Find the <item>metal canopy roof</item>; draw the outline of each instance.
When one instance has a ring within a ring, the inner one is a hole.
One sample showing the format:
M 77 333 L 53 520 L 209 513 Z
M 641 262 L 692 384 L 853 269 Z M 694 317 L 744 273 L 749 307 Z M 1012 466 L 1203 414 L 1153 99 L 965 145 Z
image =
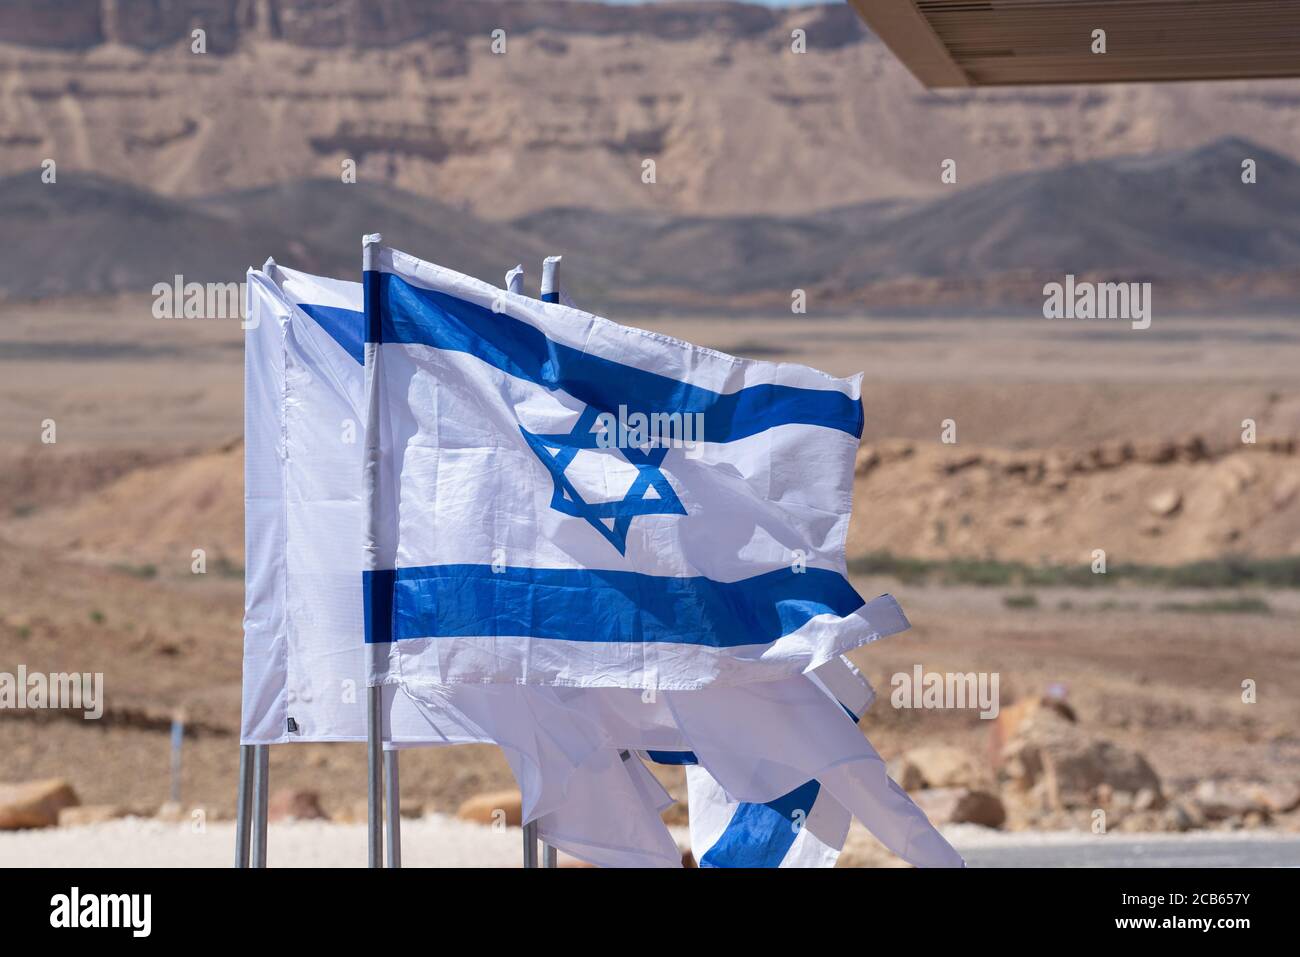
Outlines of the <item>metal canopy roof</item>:
M 848 0 L 872 29 L 926 87 L 969 87 L 1007 85 L 1289 77 L 1300 76 L 1300 0 Z M 1105 30 L 1107 53 L 1092 53 L 1094 29 Z

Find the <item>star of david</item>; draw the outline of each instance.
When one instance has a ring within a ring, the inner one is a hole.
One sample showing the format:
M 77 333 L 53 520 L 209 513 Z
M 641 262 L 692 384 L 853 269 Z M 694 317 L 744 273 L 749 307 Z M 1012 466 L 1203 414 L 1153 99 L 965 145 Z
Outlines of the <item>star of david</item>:
M 634 517 L 656 514 L 688 514 L 660 467 L 669 449 L 665 446 L 652 446 L 646 449 L 630 447 L 617 449 L 629 463 L 636 467 L 637 474 L 622 500 L 594 503 L 586 501 L 567 476 L 566 471 L 580 450 L 613 451 L 613 446 L 599 446 L 597 440 L 600 433 L 595 428 L 600 412 L 588 405 L 569 433 L 537 434 L 520 427 L 521 433 L 553 478 L 554 490 L 550 507 L 564 514 L 584 519 L 621 553 L 625 555 L 627 534 Z

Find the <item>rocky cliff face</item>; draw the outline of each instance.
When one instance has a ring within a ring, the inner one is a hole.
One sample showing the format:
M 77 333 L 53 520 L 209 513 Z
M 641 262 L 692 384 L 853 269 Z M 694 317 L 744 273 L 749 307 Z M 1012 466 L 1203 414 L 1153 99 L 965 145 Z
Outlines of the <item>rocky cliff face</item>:
M 646 6 L 616 7 L 594 2 L 540 2 L 525 0 L 209 0 L 11 0 L 0 8 L 0 42 L 63 49 L 86 49 L 108 42 L 150 50 L 188 38 L 195 27 L 207 29 L 210 49 L 229 52 L 248 40 L 280 40 L 303 47 L 367 49 L 392 46 L 438 34 L 462 36 L 487 33 L 496 28 L 522 33 L 540 30 L 559 30 L 598 35 L 634 34 L 661 39 L 686 39 L 713 32 L 732 37 L 753 36 L 782 22 L 782 14 L 766 8 L 725 2 L 676 3 L 667 9 Z M 812 21 L 813 41 L 838 45 L 863 39 L 867 33 L 848 6 L 833 6 L 819 11 Z
M 47 159 L 174 196 L 204 195 L 314 178 L 339 179 L 345 162 L 355 161 L 360 181 L 389 184 L 502 221 L 557 205 L 669 215 L 804 214 L 882 198 L 950 196 L 939 175 L 943 160 L 957 162 L 958 189 L 1005 175 L 1098 158 L 1192 147 L 1233 133 L 1289 155 L 1300 154 L 1300 86 L 1294 81 L 1063 88 L 926 93 L 843 4 L 783 10 L 719 1 L 630 6 L 537 0 L 9 0 L 0 7 L 0 175 L 31 170 Z M 191 53 L 190 30 L 207 30 L 207 54 Z M 807 52 L 791 51 L 791 32 L 806 30 Z M 492 53 L 491 33 L 506 30 L 506 53 Z M 646 161 L 654 162 L 654 183 L 645 182 Z

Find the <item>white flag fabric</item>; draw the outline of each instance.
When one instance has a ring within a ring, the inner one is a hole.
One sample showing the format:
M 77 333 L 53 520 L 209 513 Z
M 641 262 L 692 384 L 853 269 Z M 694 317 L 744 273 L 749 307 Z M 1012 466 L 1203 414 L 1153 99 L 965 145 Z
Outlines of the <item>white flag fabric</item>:
M 610 745 L 649 752 L 690 752 L 733 801 L 754 804 L 778 802 L 812 782 L 857 818 L 892 852 L 915 866 L 961 867 L 964 862 L 906 793 L 888 777 L 884 761 L 839 704 L 811 675 L 796 675 L 777 680 L 648 695 L 631 689 L 554 689 L 561 698 L 605 732 Z M 811 807 L 789 806 L 787 811 L 811 811 Z
M 862 425 L 859 378 L 837 379 L 803 366 L 739 359 L 552 303 L 522 297 L 374 244 L 364 280 L 367 318 L 367 639 L 373 651 L 372 684 L 399 684 L 418 697 L 422 686 L 479 683 L 684 690 L 779 679 L 814 669 L 845 650 L 907 628 L 906 618 L 890 596 L 864 602 L 846 579 L 844 541 L 850 515 L 853 465 Z
M 364 384 L 360 284 L 311 276 L 267 262 L 266 271 L 249 270 L 245 359 L 245 495 L 246 573 L 241 741 L 246 745 L 294 741 L 365 741 L 366 657 L 360 639 L 363 629 L 360 577 L 364 503 L 361 486 Z M 482 740 L 481 732 L 445 712 L 441 721 L 431 720 L 395 689 L 384 689 L 393 740 L 462 742 Z
M 316 277 L 268 262 L 263 271 L 249 270 L 245 366 L 246 596 L 241 743 L 366 741 L 361 556 L 364 515 L 361 481 L 361 430 L 364 396 L 362 284 Z M 389 747 L 458 743 L 499 744 L 522 789 L 524 820 L 538 820 L 541 839 L 599 866 L 679 866 L 681 856 L 658 815 L 668 798 L 639 760 L 624 763 L 591 722 L 579 720 L 547 690 L 507 686 L 446 688 L 435 702 L 413 701 L 394 684 L 383 688 L 384 737 Z
M 659 814 L 674 803 L 672 798 L 637 756 L 624 749 L 605 748 L 595 751 L 571 777 L 564 801 L 555 810 L 539 818 L 539 839 L 598 866 L 623 867 L 681 867 L 681 853 Z
M 751 803 L 735 800 L 690 753 L 673 755 L 655 751 L 650 758 L 686 765 L 692 850 L 699 867 L 815 868 L 835 866 L 852 821 L 849 811 L 814 779 L 769 803 Z M 840 657 L 817 669 L 811 677 L 844 709 L 844 720 L 857 723 L 876 697 L 869 683 L 847 659 Z

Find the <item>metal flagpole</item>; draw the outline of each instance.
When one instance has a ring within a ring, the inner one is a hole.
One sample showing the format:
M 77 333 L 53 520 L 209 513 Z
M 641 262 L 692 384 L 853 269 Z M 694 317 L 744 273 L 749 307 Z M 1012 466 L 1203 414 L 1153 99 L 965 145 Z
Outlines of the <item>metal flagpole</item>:
M 367 708 L 366 713 L 368 761 L 368 867 L 383 868 L 383 795 L 384 779 L 382 687 L 369 684 L 382 649 L 380 645 L 368 643 Z M 379 338 L 368 326 L 365 341 L 366 391 L 367 414 L 365 460 L 363 476 L 367 509 L 367 571 L 385 567 L 383 563 L 388 556 L 377 556 L 374 552 L 375 543 L 380 538 L 375 500 L 379 473 L 380 435 L 380 384 L 378 380 Z M 373 310 L 379 307 L 372 299 L 377 293 L 375 252 L 382 239 L 380 233 L 363 236 L 363 276 L 366 319 L 367 325 L 374 319 Z
M 395 750 L 384 751 L 385 792 L 386 796 L 386 838 L 387 868 L 401 868 L 400 794 L 398 760 L 399 752 Z
M 241 745 L 240 752 L 236 820 L 236 843 L 235 864 L 236 868 L 265 867 L 267 855 L 267 829 L 269 770 L 269 751 L 266 745 Z M 172 733 L 172 759 L 173 801 L 179 801 L 180 751 L 183 734 L 183 717 L 179 713 L 173 718 Z M 262 270 L 269 275 L 277 267 L 274 259 L 268 256 Z M 246 298 L 245 303 L 247 308 L 250 301 Z
M 267 863 L 268 796 L 269 786 L 269 745 L 257 745 L 254 749 L 254 765 L 252 795 L 254 818 L 251 847 L 251 862 L 253 868 L 265 868 Z
M 522 824 L 523 854 L 523 868 L 537 868 L 539 863 L 538 854 L 538 822 L 534 821 Z M 506 274 L 505 281 L 507 291 L 513 294 L 523 295 L 524 270 L 522 265 L 517 265 Z
M 383 868 L 383 836 L 382 832 L 383 756 L 381 737 L 382 718 L 381 697 L 382 688 L 370 685 L 367 689 L 368 702 L 367 713 L 368 777 L 368 867 L 373 868 Z
M 540 296 L 544 302 L 553 303 L 560 303 L 560 297 L 558 281 L 558 271 L 562 256 L 551 256 L 544 259 L 543 263 Z M 556 848 L 543 842 L 542 847 L 543 868 L 558 868 L 558 853 Z
M 538 842 L 537 838 L 538 822 L 533 821 L 524 824 L 522 829 L 523 833 L 523 868 L 538 868 Z
M 252 809 L 254 745 L 240 745 L 238 790 L 237 795 L 235 868 L 248 868 L 250 859 L 250 821 Z

